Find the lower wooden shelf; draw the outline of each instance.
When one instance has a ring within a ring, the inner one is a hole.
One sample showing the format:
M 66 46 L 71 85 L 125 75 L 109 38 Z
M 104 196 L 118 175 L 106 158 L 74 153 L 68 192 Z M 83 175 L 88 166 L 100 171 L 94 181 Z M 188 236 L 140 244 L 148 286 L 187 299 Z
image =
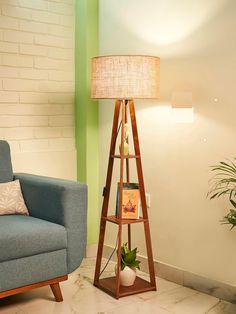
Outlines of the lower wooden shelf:
M 151 285 L 151 283 L 137 276 L 135 280 L 135 282 L 133 286 L 126 287 L 124 286 L 120 286 L 119 297 L 123 297 L 126 296 L 140 293 L 150 291 L 155 291 L 156 287 Z M 116 277 L 114 276 L 115 277 L 104 278 L 99 280 L 98 284 L 95 284 L 95 286 L 116 298 L 115 292 L 116 290 Z

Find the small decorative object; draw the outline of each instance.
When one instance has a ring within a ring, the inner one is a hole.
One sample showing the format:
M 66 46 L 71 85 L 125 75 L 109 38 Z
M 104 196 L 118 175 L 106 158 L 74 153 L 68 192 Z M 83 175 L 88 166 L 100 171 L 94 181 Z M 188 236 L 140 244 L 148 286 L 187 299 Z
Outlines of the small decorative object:
M 227 196 L 231 204 L 234 208 L 229 210 L 231 211 L 221 220 L 222 224 L 227 224 L 231 225 L 232 230 L 236 225 L 236 164 L 231 159 L 227 162 L 221 162 L 217 165 L 212 167 L 212 170 L 215 174 L 212 179 L 212 187 L 208 193 L 207 196 L 211 199 L 217 198 L 223 196 Z
M 123 183 L 122 198 L 122 219 L 139 219 L 140 197 L 139 189 L 139 185 L 136 183 Z M 119 183 L 118 184 L 117 193 L 116 211 L 116 215 L 118 218 L 119 214 L 120 194 Z
M 128 138 L 129 134 L 128 129 L 128 123 L 125 123 L 124 126 L 124 137 L 123 141 L 124 145 L 124 154 L 125 156 L 129 155 L 129 149 Z M 121 143 L 119 146 L 119 147 L 121 153 Z
M 121 262 L 120 280 L 120 284 L 123 286 L 131 286 L 134 284 L 136 277 L 136 269 L 140 269 L 139 265 L 141 261 L 136 260 L 137 250 L 137 248 L 131 250 L 127 247 L 127 243 L 122 245 L 121 250 L 121 257 L 120 264 Z M 116 269 L 115 267 L 115 271 L 116 273 Z

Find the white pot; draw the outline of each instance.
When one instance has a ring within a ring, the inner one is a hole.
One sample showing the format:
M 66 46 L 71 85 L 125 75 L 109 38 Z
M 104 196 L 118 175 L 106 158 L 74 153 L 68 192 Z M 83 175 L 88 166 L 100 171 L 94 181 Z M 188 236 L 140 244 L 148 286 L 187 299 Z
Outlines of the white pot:
M 120 284 L 123 286 L 132 286 L 134 283 L 136 276 L 136 268 L 131 268 L 127 266 L 124 268 L 125 269 L 120 271 Z M 115 272 L 117 275 L 117 264 L 115 267 Z

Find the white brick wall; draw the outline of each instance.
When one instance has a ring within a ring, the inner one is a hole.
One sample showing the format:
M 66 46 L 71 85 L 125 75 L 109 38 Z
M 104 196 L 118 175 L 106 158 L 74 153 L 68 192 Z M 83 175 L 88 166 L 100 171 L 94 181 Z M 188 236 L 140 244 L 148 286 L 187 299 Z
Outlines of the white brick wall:
M 0 0 L 0 138 L 8 140 L 11 145 L 13 152 L 41 152 L 70 151 L 75 150 L 74 127 L 74 0 Z

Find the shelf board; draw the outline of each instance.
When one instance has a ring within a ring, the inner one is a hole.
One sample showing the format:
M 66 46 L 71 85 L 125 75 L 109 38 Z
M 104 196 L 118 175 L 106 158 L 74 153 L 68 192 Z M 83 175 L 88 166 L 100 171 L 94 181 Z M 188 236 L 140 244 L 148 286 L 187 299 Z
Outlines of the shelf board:
M 139 158 L 141 157 L 138 155 L 124 155 L 124 159 Z M 120 160 L 121 156 L 119 155 L 113 155 L 110 157 L 115 158 L 119 158 Z
M 121 224 L 130 224 L 144 222 L 148 220 L 142 217 L 138 218 L 140 219 L 121 219 Z M 103 217 L 101 218 L 112 223 L 119 224 L 119 218 L 118 218 L 114 215 L 112 216 Z
M 151 285 L 151 283 L 137 276 L 135 280 L 135 282 L 133 286 L 126 287 L 124 286 L 120 286 L 119 297 L 123 297 L 126 296 L 140 293 L 150 291 L 155 291 L 156 287 Z M 104 291 L 114 297 L 116 297 L 115 293 L 116 291 L 116 277 L 114 276 L 115 277 L 104 278 L 99 280 L 98 284 L 96 286 L 100 289 Z

